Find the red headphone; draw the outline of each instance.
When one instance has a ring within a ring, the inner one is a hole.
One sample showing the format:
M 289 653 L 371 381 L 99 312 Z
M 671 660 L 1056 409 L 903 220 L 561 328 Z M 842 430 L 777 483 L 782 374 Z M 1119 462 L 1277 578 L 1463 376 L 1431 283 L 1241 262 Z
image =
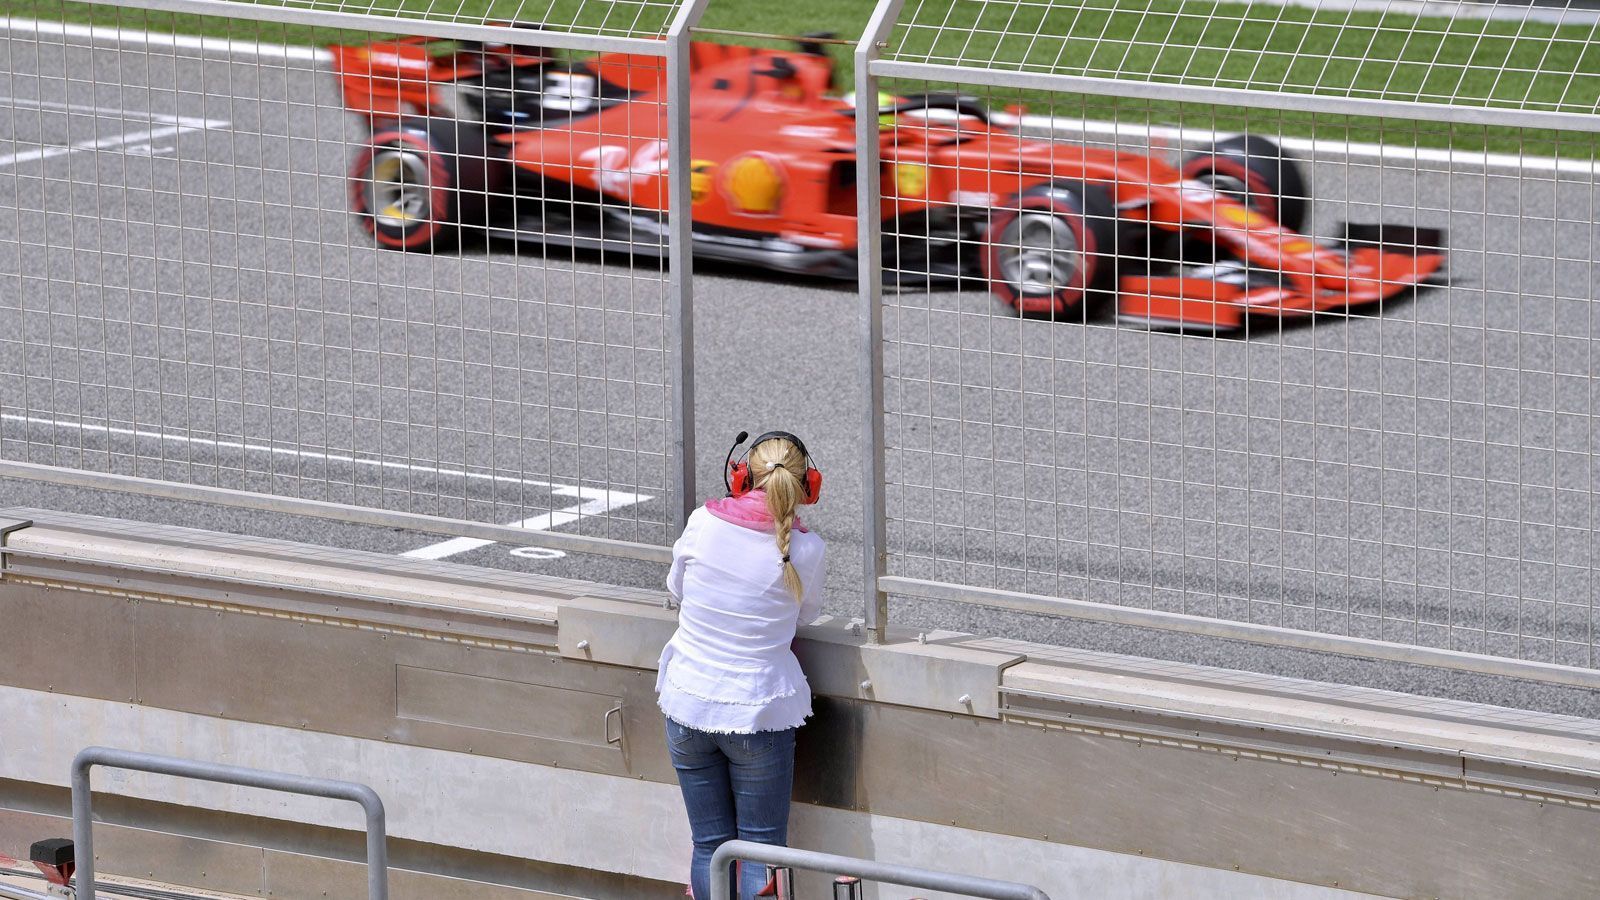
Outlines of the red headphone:
M 814 466 L 806 446 L 796 435 L 783 431 L 772 431 L 761 435 L 751 444 L 750 451 L 770 440 L 786 440 L 794 444 L 806 462 L 806 469 L 801 480 L 803 493 L 801 504 L 815 504 L 820 496 L 823 478 L 821 471 Z M 754 479 L 750 471 L 748 459 L 749 451 L 737 462 L 732 461 L 733 453 L 748 438 L 748 433 L 740 431 L 725 460 L 725 482 L 729 495 L 736 498 L 744 496 L 754 489 Z

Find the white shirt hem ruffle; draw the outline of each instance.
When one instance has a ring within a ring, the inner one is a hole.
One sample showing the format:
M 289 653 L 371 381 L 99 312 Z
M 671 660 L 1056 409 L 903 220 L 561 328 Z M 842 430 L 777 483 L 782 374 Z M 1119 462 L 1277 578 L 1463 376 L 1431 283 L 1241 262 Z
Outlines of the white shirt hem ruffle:
M 730 712 L 736 712 L 721 704 L 699 700 L 684 694 L 662 695 L 658 707 L 666 717 L 684 726 L 701 732 L 717 734 L 749 734 L 782 731 L 800 727 L 813 715 L 809 696 L 804 696 L 805 706 L 801 709 L 786 711 L 787 704 L 781 703 L 766 707 L 752 715 L 747 707 L 736 710 L 739 715 L 729 716 Z

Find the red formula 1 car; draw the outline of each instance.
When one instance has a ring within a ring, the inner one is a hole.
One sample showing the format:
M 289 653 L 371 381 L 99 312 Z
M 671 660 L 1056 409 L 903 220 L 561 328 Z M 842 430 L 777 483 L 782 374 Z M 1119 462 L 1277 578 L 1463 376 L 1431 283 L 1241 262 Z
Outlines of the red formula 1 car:
M 1023 314 L 1080 317 L 1096 298 L 1113 299 L 1119 316 L 1154 326 L 1224 330 L 1240 327 L 1250 315 L 1284 317 L 1356 307 L 1393 297 L 1441 274 L 1445 258 L 1440 230 L 1409 227 L 1350 226 L 1338 241 L 1304 237 L 1309 202 L 1299 165 L 1268 138 L 1227 138 L 1174 166 L 1153 155 L 1026 138 L 995 123 L 986 107 L 969 97 L 932 94 L 891 100 L 878 109 L 883 156 L 885 267 L 895 281 L 985 279 L 995 294 Z M 333 49 L 347 105 L 370 121 L 373 137 L 350 173 L 351 203 L 363 226 L 385 247 L 434 248 L 464 228 L 546 245 L 662 253 L 666 246 L 665 69 L 661 59 L 616 53 L 568 63 L 533 48 L 400 40 Z M 818 44 L 773 51 L 696 42 L 692 52 L 692 177 L 695 254 L 795 272 L 853 278 L 856 267 L 856 172 L 853 104 L 833 94 L 834 66 Z

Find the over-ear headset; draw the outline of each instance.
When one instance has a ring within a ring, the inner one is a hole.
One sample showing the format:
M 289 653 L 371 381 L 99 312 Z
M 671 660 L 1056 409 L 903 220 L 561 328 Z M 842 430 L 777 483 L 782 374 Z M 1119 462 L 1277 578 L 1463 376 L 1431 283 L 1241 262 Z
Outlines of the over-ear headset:
M 750 446 L 749 451 L 736 462 L 732 460 L 734 452 L 748 437 L 748 432 L 741 431 L 729 451 L 725 463 L 725 481 L 730 497 L 741 497 L 753 490 L 755 480 L 751 472 L 748 459 L 750 451 L 770 440 L 786 440 L 794 444 L 806 462 L 806 468 L 802 480 L 802 504 L 813 504 L 819 499 L 823 479 L 821 471 L 814 466 L 806 446 L 796 435 L 783 431 L 773 431 L 762 434 Z

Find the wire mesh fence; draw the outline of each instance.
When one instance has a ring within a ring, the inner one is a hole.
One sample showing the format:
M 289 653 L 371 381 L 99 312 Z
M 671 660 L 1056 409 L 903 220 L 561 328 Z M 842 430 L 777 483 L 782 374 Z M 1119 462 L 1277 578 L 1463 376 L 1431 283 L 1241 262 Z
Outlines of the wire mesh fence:
M 673 4 L 578 2 L 540 11 L 545 22 L 599 34 L 650 33 L 648 46 L 624 42 L 615 53 L 558 49 L 563 33 L 477 24 L 470 38 L 440 39 L 427 24 L 372 20 L 373 32 L 279 23 L 100 7 L 96 26 L 51 27 L 82 10 L 48 0 L 17 9 L 0 44 L 0 460 L 42 466 L 539 530 L 558 526 L 605 541 L 668 543 L 675 518 L 679 326 L 669 268 L 667 64 L 660 20 L 617 20 L 618 10 L 666 12 Z
M 862 354 L 886 452 L 868 463 L 868 574 L 1524 659 L 1593 666 L 1595 149 L 1600 76 L 1593 12 L 1573 7 L 1408 3 L 1326 5 L 1004 0 L 887 0 L 858 60 L 857 165 L 820 36 L 786 56 L 686 45 L 697 2 L 586 0 L 465 4 L 160 0 L 163 9 L 25 0 L 9 5 L 0 67 L 0 468 L 100 473 L 298 501 L 571 531 L 661 549 L 693 488 L 686 467 L 687 345 L 687 225 L 666 215 L 673 193 L 703 217 L 700 242 L 727 260 L 840 276 L 864 258 L 870 352 Z M 773 135 L 724 124 L 688 167 L 668 165 L 690 90 L 668 74 L 674 52 L 696 57 L 698 106 L 726 124 L 758 108 Z
M 676 0 L 480 0 L 445 2 L 437 0 L 287 0 L 283 2 L 264 2 L 260 0 L 226 0 L 232 3 L 265 6 L 278 6 L 327 12 L 381 16 L 399 20 L 412 19 L 435 22 L 486 24 L 520 24 L 524 26 L 569 33 L 622 37 L 659 38 L 666 35 L 681 4 Z
M 871 75 L 902 76 L 882 83 L 884 488 L 886 583 L 917 596 L 913 581 L 947 583 L 923 597 L 1005 591 L 1159 611 L 1277 628 L 1589 668 L 1595 666 L 1595 416 L 1596 142 L 1592 115 L 1571 116 L 1575 130 L 1525 128 L 1525 111 L 1593 114 L 1597 67 L 1591 23 L 1552 25 L 1536 16 L 1450 19 L 1278 6 L 909 1 Z M 1236 93 L 1226 105 L 1148 98 L 1139 80 L 1262 90 L 1260 109 Z M 1283 93 L 1300 91 L 1362 101 L 1363 116 L 1283 102 Z M 1393 100 L 1448 104 L 1438 116 L 1386 115 Z M 993 77 L 998 69 L 1136 83 Z M 1424 72 L 1405 69 L 1428 40 L 1436 53 Z
M 1231 3 L 1212 0 L 1143 0 L 1131 3 L 1108 0 L 908 0 L 885 54 L 897 61 L 1185 85 L 1311 94 L 1320 96 L 1443 103 L 1458 106 L 1593 113 L 1600 98 L 1600 60 L 1592 46 L 1600 11 L 1569 2 L 1508 4 L 1481 0 L 1454 2 Z

